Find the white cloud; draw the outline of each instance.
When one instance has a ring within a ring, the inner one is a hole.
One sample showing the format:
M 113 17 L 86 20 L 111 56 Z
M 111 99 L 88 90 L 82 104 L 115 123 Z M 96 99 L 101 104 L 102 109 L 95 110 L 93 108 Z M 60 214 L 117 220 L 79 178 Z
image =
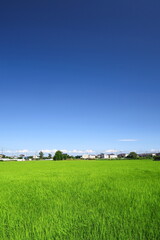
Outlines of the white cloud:
M 90 153 L 94 153 L 95 151 L 90 149 L 88 150 L 87 150 L 84 152 Z
M 58 150 L 56 149 L 41 149 L 43 150 L 39 150 L 38 152 L 42 151 L 44 153 L 54 153 Z
M 159 149 L 152 149 L 148 152 L 152 152 L 155 153 L 160 151 Z
M 108 150 L 103 151 L 106 153 L 115 153 L 119 152 L 119 150 L 113 149 L 110 149 Z
M 63 149 L 58 149 L 64 153 L 72 154 L 77 153 L 77 154 L 90 153 L 94 153 L 95 151 L 90 149 L 84 150 L 79 150 L 75 149 L 71 150 Z M 40 150 L 45 153 L 54 153 L 58 150 L 56 149 L 49 149 L 51 150 L 45 149 Z
M 32 152 L 26 149 L 21 149 L 23 150 L 16 150 L 15 153 L 27 153 Z
M 12 153 L 14 151 L 8 150 L 3 151 L 6 153 Z
M 76 149 L 68 151 L 68 153 L 79 153 L 80 154 L 84 152 L 83 150 L 77 150 Z
M 126 142 L 134 142 L 139 140 L 136 139 L 120 139 L 117 141 Z
M 72 153 L 83 153 L 83 151 L 82 150 L 78 150 L 74 149 L 73 151 L 72 149 Z
M 33 152 L 26 149 L 22 149 L 20 150 L 6 150 L 3 152 L 8 153 L 26 153 Z
M 71 150 L 63 149 L 42 149 L 37 152 L 43 151 L 41 152 L 45 153 L 54 153 L 59 150 L 64 153 L 73 154 L 77 154 L 90 153 L 94 153 L 95 151 L 91 149 L 83 150 L 79 150 L 75 149 Z
M 62 151 L 64 153 L 71 154 L 75 154 L 94 153 L 95 151 L 91 149 L 83 150 L 79 150 L 75 149 L 71 150 L 63 149 L 41 149 L 37 151 L 36 151 L 38 154 L 41 150 L 44 154 L 52 153 L 50 154 L 53 154 L 58 150 Z M 30 154 L 28 153 L 32 154 L 35 153 L 35 151 L 33 151 L 25 149 L 22 149 L 18 150 L 8 150 L 4 151 L 5 153 L 16 154 L 16 153 L 19 154 L 23 153 L 26 154 Z

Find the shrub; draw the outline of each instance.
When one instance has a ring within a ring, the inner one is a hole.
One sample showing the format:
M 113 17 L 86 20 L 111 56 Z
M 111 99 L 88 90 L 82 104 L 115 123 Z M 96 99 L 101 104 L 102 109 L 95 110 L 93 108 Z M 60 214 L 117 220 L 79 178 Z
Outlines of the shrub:
M 160 161 L 160 156 L 154 156 L 154 161 Z

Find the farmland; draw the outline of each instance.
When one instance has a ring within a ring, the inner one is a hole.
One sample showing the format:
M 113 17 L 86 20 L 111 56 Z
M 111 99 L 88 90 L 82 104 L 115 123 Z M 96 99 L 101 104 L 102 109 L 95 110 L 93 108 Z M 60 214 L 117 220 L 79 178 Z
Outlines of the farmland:
M 124 160 L 106 161 L 102 160 L 92 161 L 42 161 L 20 162 L 0 162 L 0 240 L 49 240 L 53 239 L 58 240 L 140 240 L 160 240 L 160 162 L 156 162 L 147 160 Z

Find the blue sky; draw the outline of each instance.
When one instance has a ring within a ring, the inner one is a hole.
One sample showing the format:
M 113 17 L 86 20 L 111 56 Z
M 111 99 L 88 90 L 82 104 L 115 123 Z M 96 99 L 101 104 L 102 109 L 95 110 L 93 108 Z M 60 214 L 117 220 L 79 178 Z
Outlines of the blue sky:
M 160 118 L 160 72 L 159 68 L 160 62 L 160 34 L 159 30 L 160 20 L 159 10 L 160 6 L 160 1 L 94 1 L 40 1 L 2 1 L 0 11 L 0 87 L 1 91 L 0 96 L 1 115 L 0 122 L 0 147 L 9 152 L 22 151 L 38 151 L 42 149 L 48 151 L 55 149 L 63 149 L 75 153 L 75 149 L 79 153 L 91 150 L 98 152 L 105 151 L 129 151 L 133 150 L 140 151 L 160 150 L 160 130 L 159 126 Z

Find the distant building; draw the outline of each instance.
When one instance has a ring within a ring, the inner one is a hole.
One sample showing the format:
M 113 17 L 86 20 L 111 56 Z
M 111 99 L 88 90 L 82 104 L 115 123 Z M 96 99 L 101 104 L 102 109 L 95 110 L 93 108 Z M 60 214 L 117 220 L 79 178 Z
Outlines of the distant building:
M 140 157 L 146 158 L 149 157 L 147 158 L 153 157 L 157 155 L 156 153 L 142 153 L 137 155 Z
M 39 159 L 39 156 L 35 155 L 34 154 L 33 159 Z
M 113 154 L 108 154 L 100 153 L 102 154 L 98 154 L 96 157 L 99 159 L 113 159 L 117 158 L 117 155 Z
M 112 159 L 117 158 L 117 155 L 113 154 L 106 154 L 102 153 L 98 155 L 97 154 L 97 158 L 106 159 Z
M 98 154 L 96 157 L 96 158 L 101 159 L 105 158 L 104 157 L 104 153 L 100 153 L 102 154 Z
M 115 154 L 107 154 L 109 155 L 109 159 L 116 159 L 117 157 L 117 155 Z
M 88 158 L 91 159 L 95 159 L 97 157 L 94 155 L 89 155 Z
M 95 155 L 85 154 L 83 156 L 82 154 L 82 159 L 95 159 L 97 157 Z
M 125 153 L 120 153 L 122 154 L 118 154 L 117 157 L 120 158 L 125 158 L 129 155 Z

